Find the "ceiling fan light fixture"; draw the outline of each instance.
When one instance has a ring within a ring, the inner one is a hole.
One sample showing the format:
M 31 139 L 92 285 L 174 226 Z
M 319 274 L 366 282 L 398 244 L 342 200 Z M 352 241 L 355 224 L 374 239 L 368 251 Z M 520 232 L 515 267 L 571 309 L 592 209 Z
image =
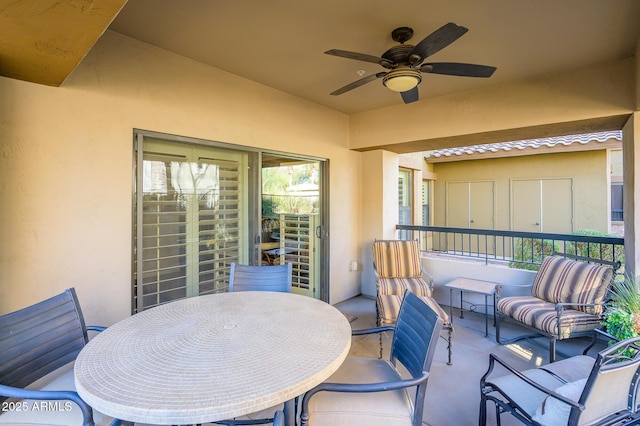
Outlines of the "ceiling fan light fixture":
M 419 71 L 408 68 L 402 68 L 391 71 L 384 76 L 383 81 L 384 86 L 395 92 L 405 92 L 414 88 L 422 81 L 422 77 Z

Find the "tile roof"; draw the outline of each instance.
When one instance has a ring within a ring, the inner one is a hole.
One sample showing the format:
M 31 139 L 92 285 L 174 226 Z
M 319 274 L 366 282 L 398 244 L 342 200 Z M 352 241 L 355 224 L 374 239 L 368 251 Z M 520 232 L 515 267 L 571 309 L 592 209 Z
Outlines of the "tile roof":
M 622 141 L 622 131 L 607 131 L 603 132 L 535 139 L 496 143 L 444 149 L 431 151 L 424 156 L 427 160 L 432 159 L 476 154 L 493 153 L 504 151 L 535 149 L 543 147 L 552 148 L 559 146 L 568 146 L 576 143 L 583 145 L 591 143 L 599 143 L 606 142 L 612 139 Z

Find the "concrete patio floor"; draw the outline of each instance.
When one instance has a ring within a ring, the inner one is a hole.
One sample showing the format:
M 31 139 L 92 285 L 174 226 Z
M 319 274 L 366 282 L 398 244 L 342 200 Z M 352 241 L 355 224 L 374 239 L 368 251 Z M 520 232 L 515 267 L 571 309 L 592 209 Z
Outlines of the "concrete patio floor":
M 495 340 L 495 331 L 491 318 L 489 325 L 489 336 L 485 338 L 484 306 L 480 306 L 478 312 L 464 312 L 464 319 L 459 319 L 459 310 L 455 307 L 453 321 L 455 331 L 453 343 L 453 357 L 451 366 L 446 364 L 447 359 L 446 340 L 440 338 L 431 369 L 431 373 L 428 383 L 423 420 L 423 425 L 434 426 L 456 426 L 477 425 L 480 397 L 479 380 L 487 369 L 489 354 L 495 353 L 515 367 L 521 370 L 548 363 L 548 347 L 545 339 L 524 340 L 510 345 L 498 345 Z M 360 296 L 336 305 L 338 309 L 357 318 L 351 322 L 353 330 L 375 326 L 375 299 Z M 379 339 L 375 336 L 357 336 L 352 339 L 351 355 L 377 357 L 379 353 Z M 588 339 L 573 339 L 557 343 L 557 360 L 581 353 L 588 343 Z M 524 330 L 514 325 L 506 323 L 502 327 L 502 336 L 507 338 L 524 334 Z M 506 426 L 522 424 L 509 415 L 502 415 L 502 425 Z M 488 425 L 496 425 L 495 414 L 491 403 L 488 408 Z M 383 356 L 388 358 L 390 342 L 389 335 L 383 339 Z M 592 357 L 602 346 L 589 351 Z M 444 306 L 448 313 L 449 306 Z

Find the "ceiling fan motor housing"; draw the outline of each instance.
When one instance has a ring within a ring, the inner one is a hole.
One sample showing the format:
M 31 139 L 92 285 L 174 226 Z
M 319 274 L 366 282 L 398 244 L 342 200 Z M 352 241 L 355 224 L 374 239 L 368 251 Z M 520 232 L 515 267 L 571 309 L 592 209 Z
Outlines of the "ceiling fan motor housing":
M 406 44 L 402 44 L 393 47 L 383 53 L 381 57 L 391 62 L 391 65 L 385 62 L 381 62 L 381 65 L 386 68 L 396 68 L 400 64 L 409 64 L 408 58 L 409 54 L 415 46 Z

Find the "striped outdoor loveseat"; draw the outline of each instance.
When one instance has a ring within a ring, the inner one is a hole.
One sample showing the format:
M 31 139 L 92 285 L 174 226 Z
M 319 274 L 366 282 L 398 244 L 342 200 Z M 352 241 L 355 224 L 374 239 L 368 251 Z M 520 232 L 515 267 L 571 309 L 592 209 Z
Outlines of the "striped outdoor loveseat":
M 545 336 L 550 339 L 549 351 L 550 363 L 555 360 L 556 341 L 581 336 L 591 336 L 593 330 L 600 327 L 606 297 L 615 273 L 615 268 L 599 264 L 593 264 L 557 256 L 546 256 L 532 284 L 531 295 L 499 298 L 496 308 L 496 341 L 501 344 L 510 343 L 527 337 Z M 535 335 L 520 336 L 507 340 L 500 340 L 500 322 L 506 317 L 534 331 Z

